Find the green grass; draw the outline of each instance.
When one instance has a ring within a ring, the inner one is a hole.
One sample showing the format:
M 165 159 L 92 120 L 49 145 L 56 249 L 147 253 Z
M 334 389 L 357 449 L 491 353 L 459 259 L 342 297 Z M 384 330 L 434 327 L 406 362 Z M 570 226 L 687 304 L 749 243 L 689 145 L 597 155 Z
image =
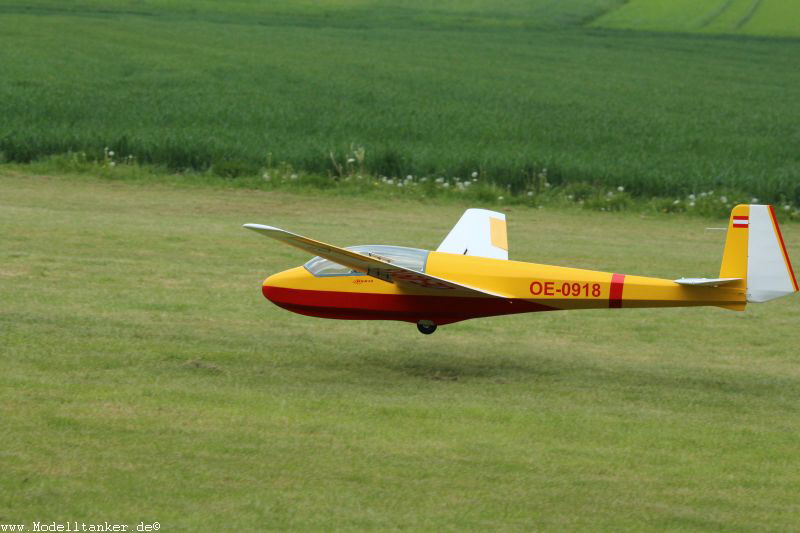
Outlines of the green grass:
M 15 13 L 51 13 L 55 12 L 105 17 L 120 15 L 136 15 L 152 17 L 164 17 L 174 20 L 206 20 L 214 22 L 255 23 L 267 25 L 300 24 L 307 26 L 331 26 L 363 29 L 367 27 L 408 25 L 443 28 L 488 27 L 519 28 L 555 28 L 583 23 L 623 4 L 624 0 L 562 0 L 557 3 L 547 0 L 444 0 L 433 4 L 419 0 L 405 0 L 401 2 L 382 0 L 271 0 L 267 2 L 259 0 L 236 0 L 221 2 L 214 0 L 149 0 L 145 2 L 130 0 L 111 2 L 107 0 L 76 0 L 67 4 L 46 0 L 32 0 L 25 2 L 4 2 L 4 11 Z
M 800 6 L 796 3 L 783 0 L 762 0 L 761 4 L 754 11 L 747 23 L 743 28 L 746 33 L 750 33 L 758 35 L 775 35 L 796 37 L 800 36 L 800 28 L 797 23 L 800 18 Z
M 429 338 L 403 323 L 327 321 L 290 314 L 264 301 L 258 287 L 264 276 L 305 261 L 304 254 L 240 229 L 241 222 L 269 223 L 342 245 L 380 241 L 431 248 L 437 246 L 465 206 L 203 187 L 141 185 L 104 180 L 4 174 L 0 176 L 0 377 L 0 524 L 63 521 L 160 522 L 163 530 L 543 530 L 641 531 L 646 530 L 792 530 L 800 520 L 796 496 L 800 490 L 800 381 L 797 295 L 736 313 L 717 309 L 589 311 L 499 317 L 446 326 Z M 665 277 L 716 275 L 723 239 L 703 219 L 512 207 L 508 211 L 511 255 L 515 259 Z M 782 225 L 790 255 L 800 259 L 800 224 Z
M 302 172 L 333 173 L 336 167 L 360 147 L 365 148 L 365 168 L 374 175 L 466 177 L 476 170 L 486 180 L 523 191 L 544 167 L 554 185 L 583 182 L 625 187 L 631 194 L 670 196 L 726 187 L 741 190 L 764 200 L 800 202 L 797 124 L 800 120 L 800 72 L 795 68 L 800 41 L 611 31 L 586 26 L 619 2 L 445 2 L 434 8 L 417 0 L 393 8 L 386 3 L 326 1 L 323 6 L 290 2 L 55 2 L 42 0 L 32 3 L 3 2 L 0 38 L 0 153 L 8 161 L 27 161 L 72 150 L 102 159 L 104 146 L 142 162 L 182 169 L 216 168 L 222 174 L 259 174 L 264 167 L 285 162 Z
M 659 31 L 688 32 L 700 32 L 778 37 L 800 37 L 800 6 L 795 2 L 783 0 L 674 0 L 667 2 L 660 0 L 634 0 L 617 9 L 609 11 L 592 23 L 598 27 Z

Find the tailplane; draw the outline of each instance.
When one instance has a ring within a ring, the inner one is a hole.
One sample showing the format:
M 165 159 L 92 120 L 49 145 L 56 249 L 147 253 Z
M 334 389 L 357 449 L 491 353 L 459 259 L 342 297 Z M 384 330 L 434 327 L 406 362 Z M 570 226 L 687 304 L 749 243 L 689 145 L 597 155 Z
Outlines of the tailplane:
M 736 282 L 746 288 L 747 302 L 764 302 L 799 291 L 798 284 L 791 265 L 773 208 L 769 205 L 742 205 L 735 206 L 731 213 L 719 278 L 742 278 Z

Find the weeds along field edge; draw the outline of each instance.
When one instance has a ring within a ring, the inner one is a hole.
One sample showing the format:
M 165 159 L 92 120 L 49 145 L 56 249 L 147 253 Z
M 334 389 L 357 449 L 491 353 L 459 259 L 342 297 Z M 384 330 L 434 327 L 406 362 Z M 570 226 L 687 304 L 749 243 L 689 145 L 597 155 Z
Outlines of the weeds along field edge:
M 397 177 L 377 176 L 367 173 L 360 163 L 365 153 L 357 148 L 349 157 L 334 161 L 338 172 L 325 175 L 303 172 L 285 163 L 264 167 L 256 174 L 238 174 L 229 169 L 212 168 L 208 171 L 169 172 L 166 168 L 140 164 L 130 156 L 121 156 L 108 148 L 100 161 L 89 160 L 83 152 L 48 157 L 29 164 L 0 164 L 0 173 L 10 177 L 41 175 L 50 176 L 63 176 L 78 180 L 83 179 L 174 186 L 181 188 L 241 189 L 257 191 L 280 191 L 311 196 L 366 198 L 491 207 L 500 210 L 513 207 L 573 209 L 602 212 L 636 212 L 644 214 L 681 213 L 722 220 L 727 219 L 733 206 L 743 203 L 769 203 L 771 202 L 731 188 L 713 189 L 667 196 L 641 196 L 633 194 L 622 185 L 609 186 L 580 182 L 552 185 L 547 167 L 540 168 L 526 188 L 516 190 L 493 181 L 476 170 L 459 177 L 405 175 Z M 774 203 L 780 221 L 800 221 L 800 206 L 787 200 Z

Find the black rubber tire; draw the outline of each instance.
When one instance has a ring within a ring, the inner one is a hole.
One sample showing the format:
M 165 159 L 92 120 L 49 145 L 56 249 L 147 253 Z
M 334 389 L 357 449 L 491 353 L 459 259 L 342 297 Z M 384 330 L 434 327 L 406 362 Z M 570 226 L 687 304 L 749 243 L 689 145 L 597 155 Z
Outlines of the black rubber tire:
M 437 328 L 436 324 L 432 324 L 428 325 L 421 322 L 419 322 L 418 324 L 417 322 L 417 327 L 420 332 L 420 333 L 428 335 L 433 333 L 435 332 Z

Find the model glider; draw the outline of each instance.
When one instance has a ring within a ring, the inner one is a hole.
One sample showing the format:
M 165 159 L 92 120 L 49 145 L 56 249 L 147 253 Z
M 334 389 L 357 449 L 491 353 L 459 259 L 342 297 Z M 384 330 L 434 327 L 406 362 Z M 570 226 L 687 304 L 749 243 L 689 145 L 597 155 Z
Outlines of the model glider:
M 263 296 L 287 310 L 310 316 L 339 319 L 370 319 L 397 320 L 416 323 L 420 333 L 431 334 L 437 326 L 474 318 L 515 313 L 575 309 L 713 306 L 742 311 L 748 302 L 763 302 L 799 291 L 772 205 L 738 205 L 731 211 L 719 278 L 684 278 L 672 280 L 528 263 L 509 260 L 505 214 L 481 209 L 468 209 L 435 251 L 384 245 L 366 245 L 341 248 L 270 226 L 246 223 L 244 227 L 303 250 L 315 256 L 303 265 L 268 277 L 262 284 Z

